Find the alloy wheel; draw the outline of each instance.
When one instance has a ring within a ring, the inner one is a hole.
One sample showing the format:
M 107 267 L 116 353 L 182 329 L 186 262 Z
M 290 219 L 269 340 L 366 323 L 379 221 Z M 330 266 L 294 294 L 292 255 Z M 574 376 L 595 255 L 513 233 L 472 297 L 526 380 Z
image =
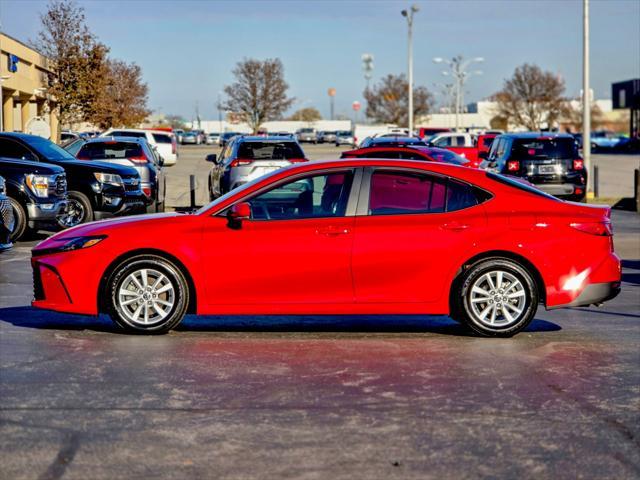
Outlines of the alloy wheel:
M 518 322 L 526 310 L 527 294 L 523 285 L 519 279 L 511 273 L 501 270 L 493 270 L 485 273 L 476 279 L 469 291 L 469 301 L 471 312 L 477 321 L 492 328 L 509 326 Z
M 84 207 L 80 201 L 70 198 L 69 199 L 65 211 L 57 217 L 58 224 L 62 227 L 67 228 L 75 226 L 81 223 L 84 218 L 86 213 Z
M 170 279 L 159 270 L 145 268 L 131 272 L 121 284 L 117 294 L 117 306 L 125 320 L 136 326 L 148 327 L 163 321 L 172 311 L 176 301 L 176 295 L 174 286 Z

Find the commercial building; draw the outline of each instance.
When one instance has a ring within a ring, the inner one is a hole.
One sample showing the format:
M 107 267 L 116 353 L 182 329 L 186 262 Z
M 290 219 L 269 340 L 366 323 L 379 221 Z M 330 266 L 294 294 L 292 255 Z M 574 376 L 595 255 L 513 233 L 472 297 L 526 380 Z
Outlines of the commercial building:
M 50 130 L 50 137 L 54 139 L 58 137 L 59 124 L 57 116 L 51 111 L 53 104 L 51 97 L 47 103 L 46 89 L 48 76 L 51 72 L 48 59 L 33 49 L 13 38 L 4 34 L 0 33 L 0 131 L 18 131 L 27 132 L 31 121 L 37 117 L 41 119 L 40 126 L 46 123 Z

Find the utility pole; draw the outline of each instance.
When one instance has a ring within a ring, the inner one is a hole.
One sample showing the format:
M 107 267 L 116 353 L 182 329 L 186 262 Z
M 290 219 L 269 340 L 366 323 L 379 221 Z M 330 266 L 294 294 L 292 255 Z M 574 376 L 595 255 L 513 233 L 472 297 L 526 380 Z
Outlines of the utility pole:
M 590 55 L 589 50 L 589 45 L 590 41 L 589 34 L 589 0 L 583 0 L 583 100 L 583 130 L 582 134 L 583 156 L 584 167 L 587 173 L 587 198 L 593 198 L 593 184 L 591 164 L 591 144 L 590 140 L 591 134 L 591 124 L 590 120 L 591 112 L 590 83 L 589 73 L 590 73 L 589 59 Z
M 414 113 L 413 102 L 413 64 L 412 41 L 412 37 L 413 15 L 419 11 L 419 7 L 415 4 L 411 6 L 410 11 L 402 10 L 401 14 L 407 19 L 408 29 L 408 123 L 409 135 L 413 134 Z

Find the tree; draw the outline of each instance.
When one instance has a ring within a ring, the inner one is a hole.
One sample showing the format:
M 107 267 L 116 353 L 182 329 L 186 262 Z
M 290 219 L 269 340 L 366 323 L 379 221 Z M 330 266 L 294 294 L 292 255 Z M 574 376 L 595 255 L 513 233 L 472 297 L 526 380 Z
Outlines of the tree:
M 148 85 L 143 82 L 141 68 L 134 63 L 129 64 L 119 60 L 109 60 L 108 63 L 106 84 L 92 107 L 88 120 L 104 129 L 115 127 L 130 127 L 135 126 L 142 122 L 150 113 L 147 106 Z
M 221 110 L 226 110 L 240 114 L 252 129 L 255 134 L 263 122 L 280 118 L 284 112 L 292 105 L 295 99 L 287 97 L 288 85 L 284 79 L 284 68 L 282 62 L 278 59 L 267 59 L 263 61 L 252 59 L 246 59 L 238 63 L 233 71 L 235 78 L 235 83 L 224 87 L 224 91 L 228 98 L 220 106 Z
M 575 102 L 567 104 L 566 109 L 564 113 L 563 120 L 565 127 L 568 131 L 581 132 L 583 127 L 582 104 L 581 98 Z M 593 103 L 591 106 L 590 119 L 591 117 L 591 125 L 592 129 L 598 129 L 604 124 L 604 114 L 597 104 Z
M 73 0 L 53 0 L 49 3 L 47 12 L 40 16 L 42 28 L 35 43 L 38 50 L 51 60 L 52 74 L 48 76 L 48 92 L 55 100 L 55 105 L 61 124 L 67 125 L 86 120 L 91 112 L 91 107 L 104 86 L 108 48 L 96 40 L 86 25 L 83 8 L 76 5 Z
M 186 120 L 182 116 L 174 114 L 168 114 L 165 119 L 169 126 L 170 126 L 174 129 L 180 129 L 184 130 L 187 128 L 186 125 Z
M 515 69 L 513 76 L 505 81 L 502 90 L 493 95 L 492 99 L 497 103 L 496 115 L 506 119 L 510 124 L 533 131 L 540 130 L 543 126 L 552 127 L 566 110 L 566 100 L 563 96 L 565 89 L 564 81 L 558 76 L 550 72 L 546 72 L 536 65 L 524 64 Z
M 320 113 L 316 108 L 312 107 L 308 107 L 304 108 L 298 110 L 292 114 L 288 120 L 297 121 L 311 122 L 323 119 Z
M 408 82 L 403 74 L 399 75 L 389 74 L 371 89 L 367 88 L 364 92 L 364 97 L 367 102 L 366 116 L 382 123 L 390 123 L 402 126 L 408 125 Z M 413 89 L 414 113 L 415 117 L 427 115 L 431 110 L 434 103 L 432 94 L 424 86 L 418 86 Z

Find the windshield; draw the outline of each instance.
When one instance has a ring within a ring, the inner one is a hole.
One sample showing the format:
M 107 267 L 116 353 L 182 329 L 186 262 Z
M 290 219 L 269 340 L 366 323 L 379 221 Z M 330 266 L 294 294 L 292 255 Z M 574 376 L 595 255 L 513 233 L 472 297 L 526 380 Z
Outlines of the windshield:
M 538 138 L 515 138 L 510 159 L 517 160 L 550 159 L 573 159 L 578 158 L 578 154 L 575 140 L 572 138 L 549 138 L 542 137 Z
M 238 153 L 238 158 L 256 160 L 271 160 L 294 159 L 299 159 L 304 158 L 304 154 L 299 146 L 296 142 L 244 142 L 239 146 Z
M 25 136 L 21 138 L 28 144 L 49 160 L 76 160 L 72 155 L 62 148 L 49 140 L 41 137 L 33 136 Z
M 94 143 L 88 143 L 81 148 L 77 156 L 82 159 L 86 158 L 92 160 L 124 159 L 146 157 L 140 144 L 136 143 L 122 142 L 98 142 Z

